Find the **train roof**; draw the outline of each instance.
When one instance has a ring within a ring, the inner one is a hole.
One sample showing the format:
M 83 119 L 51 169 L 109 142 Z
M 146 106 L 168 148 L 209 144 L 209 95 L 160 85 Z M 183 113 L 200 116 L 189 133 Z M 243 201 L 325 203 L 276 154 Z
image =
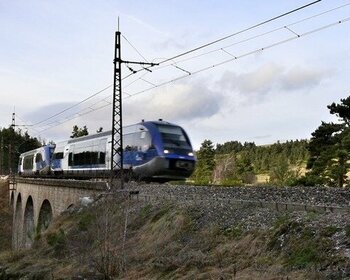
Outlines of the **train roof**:
M 21 154 L 20 153 L 20 157 L 30 155 L 35 153 L 46 148 L 54 148 L 55 146 L 56 145 L 49 144 L 47 145 L 45 145 L 35 149 L 25 152 Z
M 90 140 L 103 137 L 109 136 L 113 133 L 112 132 L 111 130 L 103 132 L 102 132 L 85 136 L 74 138 L 68 140 L 67 143 L 70 144 L 82 141 Z M 149 124 L 162 125 L 168 125 L 179 126 L 162 120 L 157 120 L 159 121 L 142 121 L 138 123 L 126 126 L 123 128 L 127 128 L 138 125 L 145 125 Z

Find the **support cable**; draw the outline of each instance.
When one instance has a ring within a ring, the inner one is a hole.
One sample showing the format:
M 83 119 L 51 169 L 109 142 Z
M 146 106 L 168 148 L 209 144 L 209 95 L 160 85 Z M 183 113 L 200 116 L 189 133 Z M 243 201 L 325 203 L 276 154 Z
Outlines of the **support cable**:
M 269 49 L 276 46 L 281 45 L 296 39 L 307 36 L 320 31 L 334 26 L 343 23 L 350 21 L 350 17 L 348 17 L 333 23 L 325 25 L 307 32 L 300 34 L 297 35 L 277 42 L 254 50 L 243 54 L 235 56 L 232 58 L 203 68 L 192 72 L 191 75 L 193 76 L 194 75 L 202 72 L 222 65 L 244 57 Z M 140 94 L 162 86 L 169 84 L 187 77 L 190 75 L 183 75 L 167 81 L 166 81 L 149 88 L 139 91 L 135 93 L 130 96 L 123 98 L 130 98 Z

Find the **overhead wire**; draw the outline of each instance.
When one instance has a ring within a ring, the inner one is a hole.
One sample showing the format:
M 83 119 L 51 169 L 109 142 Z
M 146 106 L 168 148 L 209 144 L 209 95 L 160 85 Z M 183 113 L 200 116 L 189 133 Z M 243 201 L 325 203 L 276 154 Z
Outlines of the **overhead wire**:
M 179 63 L 187 60 L 196 58 L 219 50 L 223 51 L 233 58 L 221 62 L 195 71 L 191 73 L 190 72 L 175 65 L 175 67 L 187 73 L 186 75 L 180 76 L 165 82 L 159 84 L 155 84 L 143 78 L 147 73 L 127 85 L 129 86 L 140 80 L 142 80 L 152 85 L 152 87 L 142 90 L 132 94 L 128 93 L 128 97 L 123 97 L 123 99 L 129 98 L 151 90 L 179 80 L 189 76 L 189 73 L 193 75 L 224 64 L 246 56 L 287 42 L 295 39 L 299 37 L 308 35 L 342 22 L 348 21 L 348 18 L 345 19 L 334 24 L 334 23 L 297 36 L 267 46 L 244 54 L 239 56 L 235 56 L 224 49 L 239 43 L 237 42 L 221 48 L 202 54 L 193 57 L 178 61 L 168 65 L 163 65 L 153 70 L 170 66 L 174 67 L 174 63 Z M 188 54 L 200 49 L 234 36 L 241 33 L 276 19 L 321 1 L 322 0 L 313 2 L 271 19 L 255 25 L 242 31 L 237 32 L 191 50 L 170 58 L 164 59 L 160 64 Z M 287 25 L 246 39 L 242 41 L 243 42 L 262 36 L 266 35 L 281 29 L 289 27 L 293 25 L 321 15 L 346 6 L 350 4 L 350 3 L 343 5 L 335 8 Z M 39 123 L 41 123 L 75 107 L 92 98 L 93 96 L 91 96 L 72 106 Z M 124 35 L 123 37 L 143 59 L 147 60 L 130 42 Z M 112 104 L 109 103 L 82 114 L 84 115 L 93 112 Z M 75 113 L 73 119 L 83 115 L 81 114 Z M 126 79 L 135 73 L 131 73 L 122 79 Z M 59 122 L 59 125 L 72 119 L 67 119 L 63 122 Z M 102 90 L 103 91 L 112 86 L 111 84 L 108 87 Z M 137 71 L 138 72 L 141 70 L 148 70 L 143 68 Z M 49 124 L 58 123 L 57 122 L 55 122 Z M 98 93 L 93 95 L 97 95 Z
M 282 40 L 272 44 L 259 48 L 241 55 L 235 56 L 232 58 L 200 69 L 195 71 L 191 72 L 191 76 L 202 72 L 222 65 L 239 59 L 271 48 L 288 42 L 299 38 L 304 37 L 339 24 L 344 23 L 350 20 L 350 17 L 348 17 L 337 21 L 320 27 L 304 33 L 296 35 L 287 39 Z M 127 97 L 124 97 L 124 99 L 130 98 L 140 94 L 151 90 L 174 82 L 185 78 L 190 75 L 183 75 L 172 79 L 153 86 L 149 88 L 134 93 Z
M 198 70 L 191 73 L 194 75 L 207 70 L 214 68 L 233 61 L 242 58 L 274 47 L 291 41 L 301 37 L 304 37 L 339 24 L 344 23 L 350 21 L 350 17 L 348 17 L 335 22 L 331 23 L 312 30 L 277 42 L 254 50 L 233 58 L 221 62 Z M 173 79 L 157 85 L 152 86 L 152 87 L 135 93 L 123 98 L 123 100 L 145 92 L 165 85 L 182 79 L 189 76 L 188 75 L 184 75 Z M 84 113 L 76 114 L 72 117 L 67 119 L 62 122 L 59 122 L 58 126 L 59 125 L 74 119 L 82 116 L 96 111 L 112 105 L 112 102 L 105 101 L 108 103 L 96 108 L 91 108 L 91 111 Z M 44 129 L 38 132 L 40 133 L 56 126 L 51 126 L 50 128 Z M 52 123 L 53 124 L 56 122 Z
M 113 84 L 111 84 L 95 93 L 91 95 L 79 102 L 73 105 L 68 107 L 61 111 L 45 119 L 35 123 L 32 125 L 34 126 L 38 125 L 47 121 L 48 120 L 49 120 L 64 113 L 73 108 L 76 107 L 85 102 L 100 94 L 113 86 Z
M 185 55 L 199 50 L 227 39 L 237 35 L 253 29 L 268 23 L 286 16 L 306 8 L 322 1 L 323 0 L 317 0 L 284 13 L 269 19 L 254 25 L 239 31 L 218 39 L 200 46 L 185 52 L 181 53 L 170 58 L 165 59 L 157 64 L 162 64 L 169 61 L 174 60 L 174 59 Z M 32 125 L 37 125 L 45 122 L 64 113 L 73 108 L 78 106 L 109 88 L 113 86 L 112 83 L 105 88 L 98 92 L 71 106 L 53 115 Z M 122 36 L 126 41 L 143 59 L 147 61 L 147 60 L 127 38 L 123 34 Z M 144 70 L 149 70 L 150 66 L 148 67 L 143 67 L 137 71 L 132 70 L 130 74 L 123 79 L 125 79 L 138 72 Z
M 290 27 L 310 20 L 321 16 L 335 11 L 343 8 L 350 5 L 350 3 L 346 3 L 346 4 L 341 5 L 331 9 L 329 9 L 320 13 L 302 19 L 276 28 L 256 35 L 247 38 L 213 50 L 200 54 L 179 60 L 176 61 L 169 64 L 159 66 L 154 68 L 153 70 L 154 72 L 176 64 L 184 62 L 211 54 L 233 46 L 248 42 L 255 39 L 274 33 L 284 29 L 287 27 Z
M 228 35 L 197 47 L 179 54 L 172 57 L 166 59 L 158 63 L 162 64 L 166 62 L 194 52 L 204 48 L 222 41 L 248 31 L 256 28 L 276 20 L 296 12 L 306 8 L 322 1 L 323 0 L 318 0 L 314 1 L 294 9 L 264 21 L 239 31 Z
M 131 47 L 139 54 L 141 58 L 145 60 L 147 62 L 149 62 L 138 50 L 123 34 L 122 36 Z

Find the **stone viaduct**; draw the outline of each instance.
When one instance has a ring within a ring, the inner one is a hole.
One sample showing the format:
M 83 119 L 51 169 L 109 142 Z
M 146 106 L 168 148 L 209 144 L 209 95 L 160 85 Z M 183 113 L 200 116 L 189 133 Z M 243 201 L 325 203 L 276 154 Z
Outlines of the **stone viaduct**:
M 77 181 L 73 180 L 36 179 L 30 179 L 18 178 L 15 187 L 10 192 L 10 202 L 13 208 L 13 237 L 12 241 L 14 249 L 25 248 L 30 248 L 36 235 L 47 228 L 54 217 L 78 203 L 80 198 L 88 196 L 91 197 L 106 190 L 106 182 Z

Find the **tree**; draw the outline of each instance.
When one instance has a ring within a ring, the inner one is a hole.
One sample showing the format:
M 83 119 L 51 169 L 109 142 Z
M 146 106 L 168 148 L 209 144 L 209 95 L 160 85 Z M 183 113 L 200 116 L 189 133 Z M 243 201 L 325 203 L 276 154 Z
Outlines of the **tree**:
M 3 174 L 7 174 L 10 168 L 9 164 L 9 149 L 11 146 L 11 151 L 12 161 L 11 166 L 12 170 L 16 170 L 18 163 L 20 154 L 30 150 L 32 150 L 42 146 L 39 140 L 30 136 L 27 131 L 24 133 L 20 130 L 16 130 L 12 127 L 7 128 L 2 128 L 0 131 L 0 147 L 2 142 L 3 146 L 0 150 L 0 170 Z
M 322 122 L 320 126 L 313 132 L 308 148 L 310 153 L 310 158 L 306 167 L 310 169 L 310 171 L 307 176 L 316 178 L 318 176 L 321 180 L 321 182 L 332 186 L 344 187 L 343 186 L 348 183 L 346 174 L 350 167 L 348 162 L 350 159 L 350 96 L 345 99 L 342 99 L 340 104 L 333 103 L 327 106 L 331 114 L 338 116 L 339 123 L 330 123 Z
M 255 182 L 256 181 L 256 177 L 254 171 L 253 163 L 252 162 L 252 158 L 249 152 L 249 150 L 246 150 L 241 152 L 237 158 L 237 171 L 239 175 L 239 177 L 242 182 L 242 183 L 251 184 Z M 249 147 L 251 147 L 250 144 Z M 246 147 L 246 142 L 245 145 Z
M 215 159 L 214 161 L 215 151 L 212 141 L 208 140 L 204 140 L 199 151 L 197 153 L 197 163 L 195 171 L 193 176 L 196 183 L 205 184 L 209 184 L 212 180 L 212 175 L 215 165 Z
M 88 130 L 86 126 L 83 126 L 83 128 L 79 128 L 76 124 L 75 126 L 74 124 L 72 134 L 70 137 L 71 138 L 75 138 L 88 135 L 89 134 Z

